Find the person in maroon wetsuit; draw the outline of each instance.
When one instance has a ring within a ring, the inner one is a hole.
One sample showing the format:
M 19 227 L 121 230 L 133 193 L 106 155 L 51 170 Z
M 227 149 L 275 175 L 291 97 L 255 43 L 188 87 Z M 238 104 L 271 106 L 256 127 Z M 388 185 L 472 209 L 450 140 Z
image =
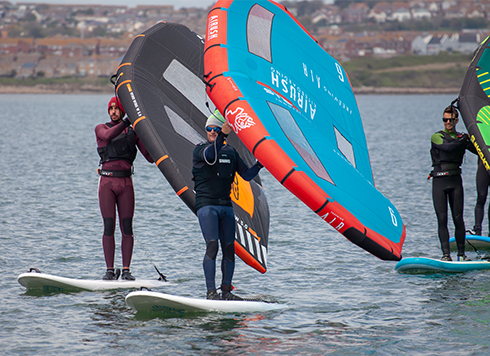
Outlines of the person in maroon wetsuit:
M 108 105 L 108 111 L 111 122 L 97 125 L 95 129 L 98 151 L 101 158 L 100 163 L 102 167 L 98 171 L 100 176 L 98 193 L 100 210 L 103 218 L 104 228 L 102 242 L 107 269 L 104 280 L 114 280 L 118 279 L 120 271 L 114 269 L 115 249 L 115 240 L 114 236 L 116 221 L 116 206 L 118 212 L 120 229 L 122 236 L 121 247 L 123 268 L 121 279 L 128 280 L 136 279 L 131 275 L 130 268 L 134 242 L 132 226 L 132 221 L 134 213 L 135 199 L 132 178 L 132 165 L 137 153 L 136 146 L 150 163 L 154 162 L 132 127 L 128 118 L 124 118 L 125 112 L 118 98 L 113 96 Z

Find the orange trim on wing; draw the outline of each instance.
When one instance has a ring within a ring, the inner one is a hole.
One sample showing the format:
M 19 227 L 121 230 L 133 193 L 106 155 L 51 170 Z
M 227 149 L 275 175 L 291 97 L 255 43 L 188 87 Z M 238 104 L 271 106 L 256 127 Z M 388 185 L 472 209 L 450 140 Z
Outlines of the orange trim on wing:
M 143 116 L 139 118 L 133 123 L 133 128 L 142 120 L 147 119 L 145 118 L 147 117 Z
M 117 68 L 116 73 L 121 67 L 129 65 L 130 67 L 131 65 L 131 63 L 124 63 L 122 64 Z
M 235 242 L 235 254 L 241 258 L 246 264 L 254 268 L 261 273 L 265 273 L 266 269 L 251 256 L 249 252 L 242 247 L 236 240 Z
M 128 80 L 124 81 L 117 86 L 116 91 L 118 91 L 120 87 L 124 84 L 129 83 L 131 83 L 131 80 Z
M 163 161 L 169 157 L 168 155 L 165 155 L 163 156 L 159 159 L 156 161 L 156 164 L 157 166 Z
M 175 193 L 179 196 L 183 193 L 188 190 L 188 187 L 186 186 L 184 187 L 177 192 Z

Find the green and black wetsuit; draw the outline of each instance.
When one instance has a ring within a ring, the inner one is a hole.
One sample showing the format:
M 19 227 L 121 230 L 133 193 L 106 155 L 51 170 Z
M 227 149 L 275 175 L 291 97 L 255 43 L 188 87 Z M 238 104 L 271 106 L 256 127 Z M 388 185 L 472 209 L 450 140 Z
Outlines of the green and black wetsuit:
M 449 233 L 447 225 L 448 219 L 448 202 L 451 209 L 452 216 L 455 227 L 455 236 L 458 249 L 458 255 L 464 255 L 465 243 L 465 226 L 463 218 L 464 196 L 460 165 L 461 166 L 465 152 L 467 149 L 476 154 L 476 150 L 469 140 L 468 135 L 444 130 L 436 132 L 431 138 L 432 145 L 431 150 L 431 154 L 433 170 L 430 175 L 433 179 L 433 187 L 432 194 L 434 207 L 438 222 L 438 234 L 440 241 L 443 254 L 450 255 L 449 240 Z

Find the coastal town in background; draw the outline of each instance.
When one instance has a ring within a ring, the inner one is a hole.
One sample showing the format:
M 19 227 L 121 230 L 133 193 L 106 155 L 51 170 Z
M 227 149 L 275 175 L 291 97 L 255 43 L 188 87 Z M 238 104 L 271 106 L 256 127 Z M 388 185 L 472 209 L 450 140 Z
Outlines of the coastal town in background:
M 128 47 L 135 36 L 161 21 L 183 24 L 201 36 L 205 33 L 207 14 L 211 8 L 184 8 L 176 9 L 171 5 L 137 5 L 133 6 L 77 5 L 0 1 L 0 77 L 24 80 L 31 78 L 65 78 L 69 77 L 86 78 L 109 77 L 114 74 Z M 444 53 L 449 55 L 464 54 L 471 55 L 481 41 L 490 35 L 490 0 L 465 0 L 353 1 L 339 0 L 329 3 L 320 1 L 278 1 L 288 9 L 315 38 L 328 53 L 343 63 L 362 58 L 389 58 L 407 56 L 436 56 Z

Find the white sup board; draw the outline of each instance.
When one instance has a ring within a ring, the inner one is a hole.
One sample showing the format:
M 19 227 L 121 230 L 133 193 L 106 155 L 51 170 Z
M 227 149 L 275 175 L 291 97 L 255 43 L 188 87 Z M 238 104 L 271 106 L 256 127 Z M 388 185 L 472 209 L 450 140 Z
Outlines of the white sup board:
M 78 291 L 82 290 L 91 291 L 98 291 L 122 289 L 137 289 L 144 287 L 149 289 L 166 285 L 169 283 L 157 280 L 149 280 L 137 279 L 133 281 L 117 280 L 108 281 L 104 280 L 75 279 L 57 276 L 40 272 L 36 269 L 31 269 L 31 271 L 26 273 L 20 274 L 17 279 L 20 284 L 30 290 L 34 289 L 38 289 L 46 291 L 57 291 L 61 292 L 66 291 Z
M 252 312 L 262 312 L 283 309 L 287 306 L 281 304 L 258 301 L 231 301 L 211 300 L 178 296 L 150 291 L 135 291 L 129 293 L 126 297 L 126 302 L 130 307 L 139 312 L 152 312 L 166 314 L 182 315 L 188 313 L 211 312 L 245 313 Z

